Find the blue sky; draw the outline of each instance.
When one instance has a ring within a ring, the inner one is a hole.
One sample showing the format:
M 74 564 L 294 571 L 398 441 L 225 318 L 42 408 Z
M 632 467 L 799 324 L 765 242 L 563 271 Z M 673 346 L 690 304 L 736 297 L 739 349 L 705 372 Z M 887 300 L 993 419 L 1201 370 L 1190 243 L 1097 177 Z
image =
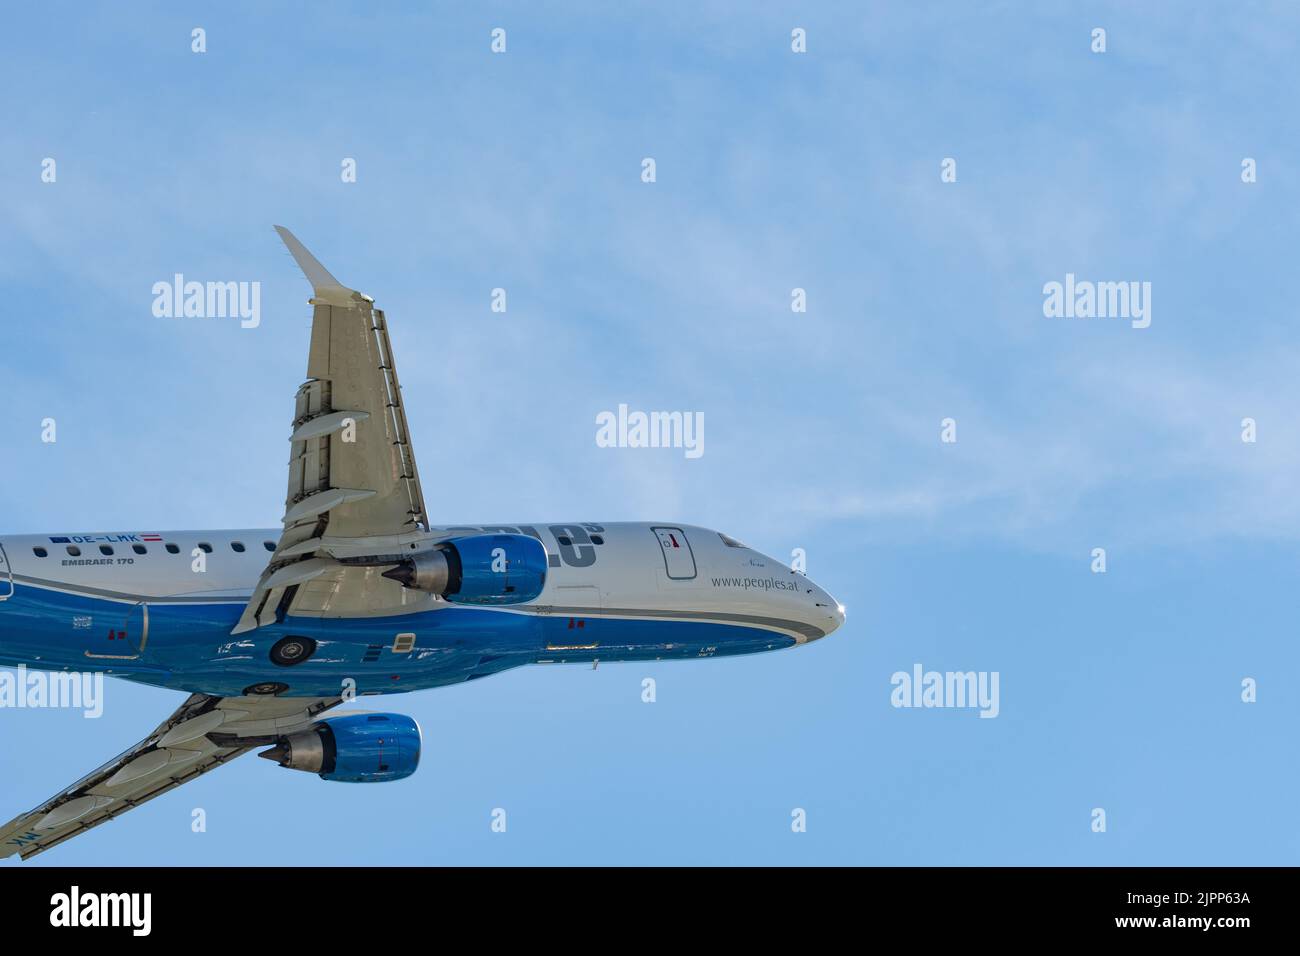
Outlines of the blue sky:
M 436 521 L 677 520 L 717 527 L 778 558 L 804 547 L 811 577 L 848 605 L 848 625 L 812 647 L 736 660 L 521 669 L 466 686 L 388 699 L 425 728 L 424 763 L 407 782 L 371 787 L 332 785 L 246 758 L 39 858 L 40 863 L 466 863 L 1295 864 L 1300 848 L 1294 817 L 1300 655 L 1293 635 L 1300 526 L 1300 392 L 1293 289 L 1298 199 L 1297 12 L 1287 4 L 1169 4 L 638 4 L 412 4 L 46 5 L 13 13 L 0 72 L 8 120 L 0 129 L 0 278 L 8 298 L 0 533 L 101 529 L 277 526 L 283 505 L 285 438 L 306 359 L 307 288 L 270 226 L 285 223 L 341 278 L 387 310 L 429 505 Z M 102 720 L 62 711 L 0 712 L 0 818 L 28 809 L 141 737 L 179 703 L 175 693 L 112 682 Z M 151 285 L 174 275 L 262 283 L 262 325 L 153 317 Z M 594 416 L 619 405 L 704 412 L 707 453 L 597 448 Z M 1000 672 L 1001 715 L 890 707 L 890 674 L 913 667 Z M 1066 276 L 1152 282 L 1152 324 L 1044 318 L 1042 286 Z M 1090 573 L 1092 548 L 1107 548 L 1107 574 Z M 791 28 L 807 29 L 808 53 L 790 52 Z M 58 420 L 58 444 L 40 443 L 44 417 Z M 492 28 L 507 30 L 507 53 L 489 53 Z M 1092 28 L 1107 29 L 1107 53 L 1089 52 Z M 792 288 L 807 289 L 808 313 L 790 312 Z M 492 808 L 508 810 L 507 833 L 489 831 Z M 508 313 L 489 311 L 494 287 L 508 290 Z M 208 53 L 189 52 L 193 27 L 206 29 Z M 342 158 L 357 159 L 358 182 L 340 182 Z M 791 833 L 791 808 L 807 810 L 808 832 Z M 1244 677 L 1258 680 L 1258 703 L 1239 700 Z M 939 442 L 943 418 L 957 420 L 958 442 Z M 208 832 L 190 832 L 192 808 L 207 810 Z M 943 158 L 957 159 L 957 183 L 939 181 Z M 657 678 L 658 702 L 640 702 L 645 676 Z M 41 183 L 42 158 L 57 160 L 58 182 Z M 1107 810 L 1107 833 L 1090 831 L 1092 808 Z M 1258 182 L 1241 182 L 1242 158 L 1257 160 Z M 1258 421 L 1257 442 L 1240 441 L 1242 418 Z M 642 158 L 657 160 L 657 182 L 640 181 Z

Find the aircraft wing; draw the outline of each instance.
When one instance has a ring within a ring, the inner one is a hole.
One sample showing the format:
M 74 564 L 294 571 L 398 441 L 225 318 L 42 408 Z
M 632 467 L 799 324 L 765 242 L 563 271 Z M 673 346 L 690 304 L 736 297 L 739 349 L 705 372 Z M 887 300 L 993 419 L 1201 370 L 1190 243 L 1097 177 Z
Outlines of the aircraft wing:
M 380 576 L 383 567 L 348 565 L 336 561 L 336 550 L 351 547 L 365 553 L 397 553 L 429 525 L 384 315 L 367 296 L 342 286 L 287 228 L 274 227 L 311 284 L 314 310 L 306 382 L 299 388 L 291 438 L 288 486 L 281 539 L 232 635 L 251 631 L 288 613 L 322 616 L 346 616 L 409 611 L 429 601 Z
M 126 812 L 281 735 L 293 733 L 310 725 L 317 715 L 341 702 L 336 698 L 218 697 L 194 693 L 145 739 L 36 808 L 0 826 L 0 858 L 18 853 L 24 860 Z

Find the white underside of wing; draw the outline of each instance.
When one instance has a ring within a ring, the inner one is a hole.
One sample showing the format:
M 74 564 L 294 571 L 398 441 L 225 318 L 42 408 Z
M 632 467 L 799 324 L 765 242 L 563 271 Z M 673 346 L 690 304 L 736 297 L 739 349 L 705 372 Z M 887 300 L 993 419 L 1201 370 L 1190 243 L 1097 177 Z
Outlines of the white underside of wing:
M 281 613 L 312 616 L 369 616 L 410 612 L 429 605 L 428 596 L 413 595 L 372 567 L 342 566 L 319 546 L 325 537 L 335 541 L 369 542 L 377 554 L 394 554 L 428 523 L 385 317 L 369 297 L 343 286 L 285 227 L 275 227 L 312 287 L 314 312 L 306 382 L 299 388 L 293 422 L 283 534 L 233 634 L 245 633 L 275 621 Z
M 215 697 L 196 693 L 146 738 L 41 805 L 0 827 L 0 857 L 18 853 L 25 859 L 111 819 L 238 756 L 270 737 L 293 733 L 310 725 L 319 714 L 340 702 L 337 698 Z

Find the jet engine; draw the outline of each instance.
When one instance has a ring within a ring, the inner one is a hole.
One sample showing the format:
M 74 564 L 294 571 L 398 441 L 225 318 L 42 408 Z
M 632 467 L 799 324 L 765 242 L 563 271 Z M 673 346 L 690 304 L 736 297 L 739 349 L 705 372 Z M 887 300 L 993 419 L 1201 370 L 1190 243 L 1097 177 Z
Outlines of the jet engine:
M 382 575 L 408 588 L 434 593 L 453 603 L 479 605 L 507 605 L 523 603 L 535 599 L 544 587 L 548 564 L 545 548 L 537 539 L 527 535 L 502 533 L 465 536 L 440 542 L 436 548 L 411 555 Z
M 280 739 L 274 746 L 257 754 L 284 767 L 318 774 L 323 780 L 351 782 L 384 782 L 405 778 L 415 772 L 420 758 L 421 736 L 417 722 L 405 715 L 361 713 L 323 719 L 306 730 Z

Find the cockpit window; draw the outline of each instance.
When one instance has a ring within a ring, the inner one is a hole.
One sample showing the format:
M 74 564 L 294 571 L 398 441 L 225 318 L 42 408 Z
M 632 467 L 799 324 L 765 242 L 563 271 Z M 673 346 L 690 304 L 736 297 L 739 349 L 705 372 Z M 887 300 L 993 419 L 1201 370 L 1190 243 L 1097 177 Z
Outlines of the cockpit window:
M 727 535 L 722 533 L 718 533 L 720 538 L 726 546 L 734 548 L 749 549 L 746 545 Z

